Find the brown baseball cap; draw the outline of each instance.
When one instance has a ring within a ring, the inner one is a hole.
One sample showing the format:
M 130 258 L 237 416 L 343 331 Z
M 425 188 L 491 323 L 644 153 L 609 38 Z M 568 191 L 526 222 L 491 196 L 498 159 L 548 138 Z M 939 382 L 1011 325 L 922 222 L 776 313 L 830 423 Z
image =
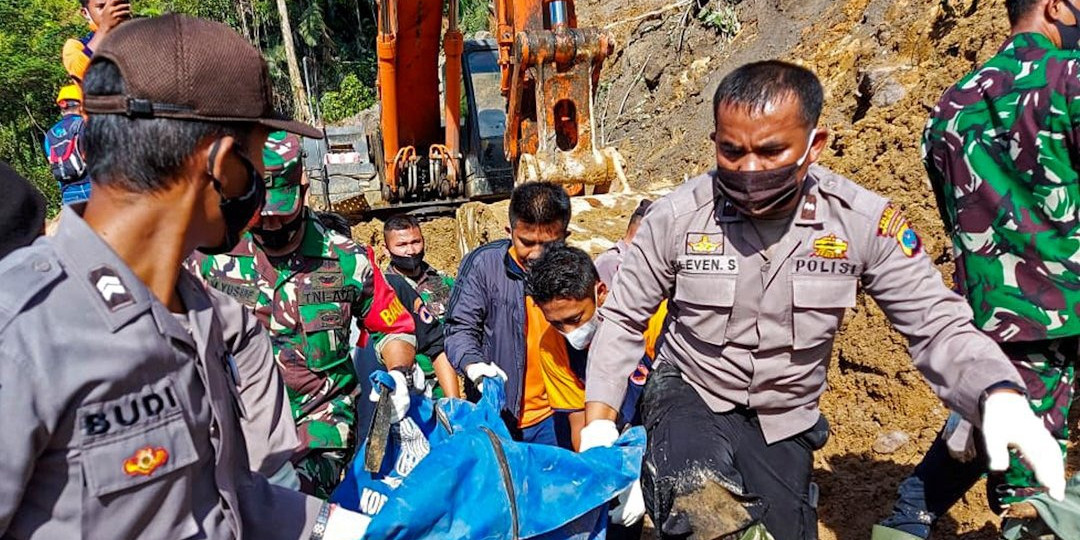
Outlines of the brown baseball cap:
M 224 24 L 183 15 L 169 15 L 131 20 L 111 31 L 97 49 L 91 63 L 107 60 L 117 64 L 127 92 L 121 95 L 85 95 L 83 108 L 89 114 L 123 114 L 131 117 L 168 118 L 222 122 L 254 123 L 312 138 L 322 138 L 320 129 L 290 119 L 274 111 L 272 85 L 266 64 L 259 51 L 239 34 Z

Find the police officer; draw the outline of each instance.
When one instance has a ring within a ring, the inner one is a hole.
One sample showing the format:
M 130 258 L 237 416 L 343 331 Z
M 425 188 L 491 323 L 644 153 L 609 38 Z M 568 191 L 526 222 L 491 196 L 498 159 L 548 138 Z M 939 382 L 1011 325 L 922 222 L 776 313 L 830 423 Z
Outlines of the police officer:
M 190 262 L 193 271 L 210 285 L 247 305 L 270 333 L 274 356 L 284 378 L 301 442 L 294 459 L 303 492 L 327 499 L 339 482 L 356 446 L 356 411 L 354 398 L 358 378 L 350 358 L 349 333 L 355 318 L 386 367 L 411 368 L 416 346 L 413 321 L 373 261 L 371 250 L 326 227 L 304 204 L 308 184 L 301 168 L 301 144 L 299 138 L 285 132 L 271 133 L 263 152 L 269 178 L 260 221 L 229 254 L 212 255 L 196 254 Z M 405 382 L 407 371 L 391 371 L 401 382 L 396 392 L 407 399 L 410 383 Z
M 907 337 L 914 362 L 943 401 L 983 428 L 989 453 L 999 455 L 1015 444 L 1056 498 L 1063 496 L 1064 475 L 1056 444 L 1022 399 L 1023 382 L 998 347 L 971 324 L 971 310 L 963 300 L 945 287 L 899 207 L 814 163 L 826 145 L 827 131 L 817 126 L 824 92 L 814 73 L 777 60 L 744 65 L 723 78 L 714 96 L 716 170 L 693 179 L 652 205 L 626 256 L 610 296 L 601 309 L 602 322 L 592 346 L 587 375 L 587 425 L 582 434 L 582 447 L 606 446 L 618 435 L 612 422 L 626 389 L 626 379 L 642 356 L 645 323 L 663 299 L 669 296 L 670 322 L 642 398 L 641 413 L 650 437 L 640 482 L 648 511 L 663 537 L 720 537 L 760 521 L 777 540 L 816 538 L 816 490 L 810 482 L 813 451 L 825 444 L 829 428 L 818 408 L 834 338 L 846 308 L 853 307 L 860 286 L 876 300 L 899 331 Z M 725 491 L 747 513 L 718 520 L 714 500 Z M 704 503 L 709 512 L 694 511 Z
M 243 367 L 271 362 L 266 333 L 238 302 L 207 288 L 180 266 L 194 248 L 215 252 L 229 251 L 263 204 L 261 148 L 271 127 L 316 136 L 318 130 L 274 115 L 267 68 L 258 51 L 224 24 L 171 15 L 129 22 L 104 39 L 84 80 L 89 165 L 95 185 L 87 205 L 65 208 L 57 236 L 42 238 L 0 261 L 0 471 L 0 538 L 356 538 L 362 534 L 365 518 L 274 484 L 250 470 L 242 421 L 284 404 L 270 386 L 266 402 L 239 396 L 246 382 Z M 264 445 L 271 434 L 248 433 L 248 445 Z

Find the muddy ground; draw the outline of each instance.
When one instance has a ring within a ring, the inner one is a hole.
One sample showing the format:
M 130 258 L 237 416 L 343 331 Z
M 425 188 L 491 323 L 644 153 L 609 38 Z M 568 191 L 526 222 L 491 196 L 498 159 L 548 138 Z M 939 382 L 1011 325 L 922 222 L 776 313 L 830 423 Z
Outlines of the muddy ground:
M 620 50 L 606 65 L 595 107 L 602 144 L 617 146 L 626 160 L 630 184 L 639 191 L 660 190 L 706 170 L 714 158 L 707 138 L 712 129 L 711 95 L 721 77 L 733 67 L 755 59 L 778 58 L 799 62 L 817 71 L 828 91 L 822 123 L 834 137 L 822 163 L 901 204 L 948 281 L 951 268 L 947 255 L 949 249 L 921 166 L 918 143 L 927 115 L 945 88 L 994 53 L 1008 31 L 1002 0 L 745 0 L 733 5 L 742 27 L 732 40 L 698 19 L 702 6 L 719 7 L 718 0 L 621 0 L 578 0 L 578 12 L 584 24 L 604 24 L 615 34 Z M 948 414 L 911 365 L 903 339 L 890 329 L 879 307 L 863 295 L 850 312 L 835 347 L 823 409 L 832 425 L 832 438 L 815 458 L 815 480 L 821 487 L 820 534 L 823 540 L 868 538 L 871 525 L 889 511 L 898 481 L 908 474 Z M 640 193 L 608 206 L 577 200 L 573 240 L 595 254 L 619 238 Z M 981 483 L 937 527 L 935 538 L 995 539 L 997 518 L 987 510 Z M 430 261 L 451 273 L 456 270 L 461 242 L 454 219 L 445 218 L 424 224 Z M 500 204 L 465 208 L 458 215 L 468 232 L 467 245 L 502 237 L 507 206 Z M 354 228 L 358 240 L 381 241 L 378 223 Z M 893 449 L 874 442 L 889 434 L 904 443 Z

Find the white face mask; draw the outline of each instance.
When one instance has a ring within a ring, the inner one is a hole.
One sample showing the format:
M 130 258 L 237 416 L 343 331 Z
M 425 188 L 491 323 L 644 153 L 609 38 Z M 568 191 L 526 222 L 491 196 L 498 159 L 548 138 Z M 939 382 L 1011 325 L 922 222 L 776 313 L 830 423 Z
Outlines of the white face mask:
M 567 340 L 571 347 L 577 350 L 584 350 L 588 348 L 599 326 L 599 318 L 595 315 L 587 322 L 567 333 L 560 332 Z

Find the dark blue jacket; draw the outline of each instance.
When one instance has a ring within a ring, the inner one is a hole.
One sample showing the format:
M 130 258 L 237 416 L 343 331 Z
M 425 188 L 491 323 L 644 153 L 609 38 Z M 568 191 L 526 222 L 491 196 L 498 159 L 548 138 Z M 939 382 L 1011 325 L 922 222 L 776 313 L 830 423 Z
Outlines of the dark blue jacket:
M 506 387 L 506 409 L 519 419 L 522 411 L 523 385 L 526 357 L 525 324 L 525 271 L 509 256 L 510 240 L 500 240 L 483 245 L 470 252 L 461 263 L 445 320 L 445 349 L 452 366 L 463 373 L 465 366 L 478 362 L 491 362 L 500 367 L 509 377 Z

